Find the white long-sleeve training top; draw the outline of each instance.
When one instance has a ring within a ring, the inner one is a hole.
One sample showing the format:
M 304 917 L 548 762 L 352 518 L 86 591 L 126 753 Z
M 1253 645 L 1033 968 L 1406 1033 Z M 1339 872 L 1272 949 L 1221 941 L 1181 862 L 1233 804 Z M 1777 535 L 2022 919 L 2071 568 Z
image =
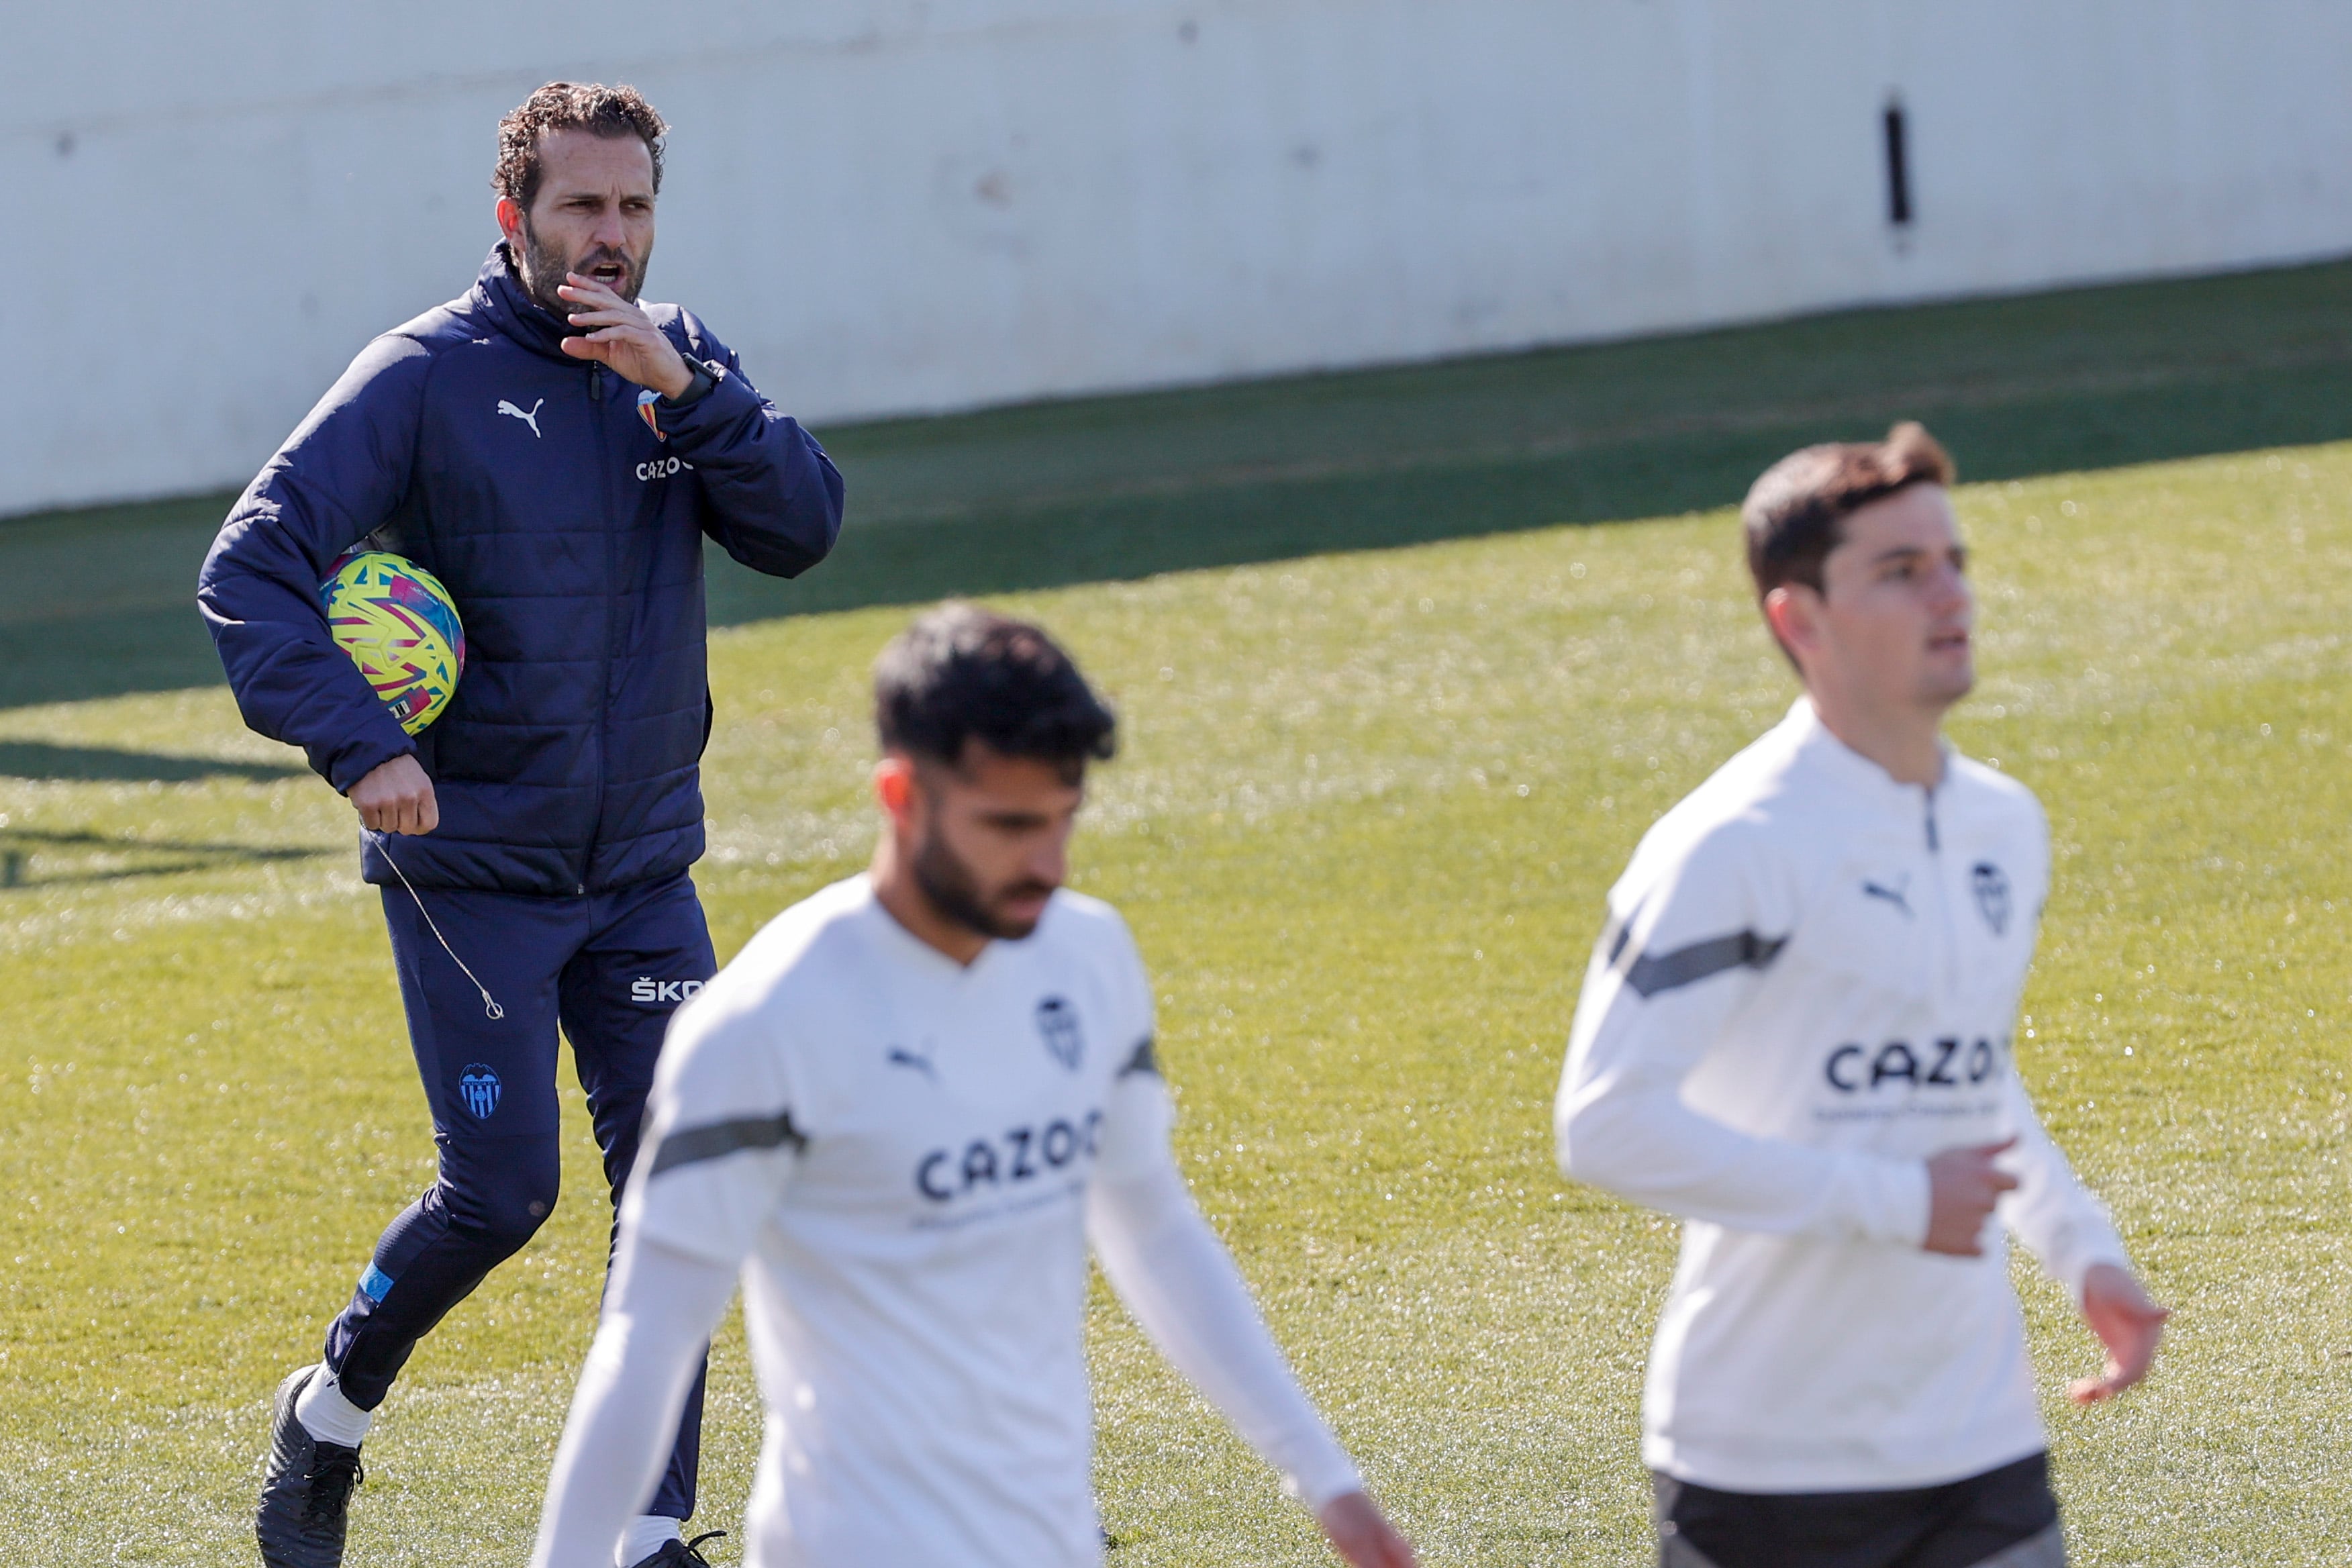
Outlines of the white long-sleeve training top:
M 698 1356 L 740 1273 L 768 1424 L 751 1501 L 747 1561 L 756 1568 L 1091 1568 L 1101 1561 L 1091 1477 L 1093 1414 L 1082 1338 L 1089 1241 L 1113 1286 L 1170 1360 L 1215 1404 L 1311 1508 L 1360 1487 L 1357 1472 L 1290 1373 L 1225 1249 L 1192 1202 L 1169 1147 L 1172 1105 L 1155 1065 L 1150 984 L 1124 922 L 1107 904 L 1057 892 L 1034 932 L 961 966 L 905 931 L 857 876 L 781 914 L 676 1018 L 650 1095 L 648 1136 L 622 1206 L 614 1284 L 560 1447 L 534 1561 L 538 1568 L 604 1568 L 622 1525 L 650 1496 Z
M 1653 1468 L 1696 1484 L 1747 1492 L 1861 1490 L 1942 1484 L 2025 1457 L 2046 1446 L 1999 1227 L 2005 1226 L 2076 1295 L 2095 1263 L 2128 1264 L 2116 1229 L 2040 1126 L 2013 1066 L 2011 1035 L 2049 879 L 2048 826 L 2028 789 L 1951 752 L 1935 790 L 1902 784 L 1832 736 L 1801 698 L 1784 719 L 1651 827 L 1615 888 L 1575 1018 L 1554 1119 L 1564 1172 L 1684 1219 L 1681 1254 L 1653 1348 L 1643 1401 L 1643 1458 Z M 2000 1203 L 1979 1258 L 1927 1253 L 1929 1155 L 2015 1138 L 2002 1165 L 2022 1184 Z

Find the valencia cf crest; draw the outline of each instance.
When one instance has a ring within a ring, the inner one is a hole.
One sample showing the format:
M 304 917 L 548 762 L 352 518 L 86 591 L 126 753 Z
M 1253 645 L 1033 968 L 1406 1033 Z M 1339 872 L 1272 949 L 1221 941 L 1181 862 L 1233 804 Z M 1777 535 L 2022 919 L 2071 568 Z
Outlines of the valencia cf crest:
M 1066 1069 L 1075 1072 L 1079 1068 L 1083 1056 L 1083 1040 L 1075 1006 L 1056 994 L 1041 1000 L 1036 1008 L 1035 1018 L 1042 1038 L 1050 1055 Z
M 2011 893 L 2009 881 L 2000 868 L 1989 862 L 1979 862 L 1972 869 L 1971 881 L 1977 905 L 1989 926 L 1996 936 L 2003 935 L 2011 914 Z
M 492 1068 L 486 1064 L 471 1063 L 463 1068 L 457 1085 L 459 1095 L 467 1110 L 478 1120 L 487 1120 L 495 1110 L 500 1099 L 501 1088 L 499 1078 Z

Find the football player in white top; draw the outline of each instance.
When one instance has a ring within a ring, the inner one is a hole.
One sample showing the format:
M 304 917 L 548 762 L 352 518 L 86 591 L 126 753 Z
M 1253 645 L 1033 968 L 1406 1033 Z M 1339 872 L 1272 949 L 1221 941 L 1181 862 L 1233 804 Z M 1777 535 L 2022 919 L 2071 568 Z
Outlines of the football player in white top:
M 533 1560 L 538 1568 L 598 1568 L 615 1560 L 615 1536 L 649 1494 L 703 1344 L 740 1279 L 768 1425 L 751 1507 L 749 1562 L 768 1568 L 1082 1568 L 1102 1558 L 1091 1484 L 1092 1413 L 1082 1333 L 1088 1242 L 1116 1289 L 1163 1351 L 1276 1468 L 1356 1568 L 1412 1568 L 1413 1554 L 1365 1494 L 1358 1474 L 1289 1372 L 1226 1251 L 1193 1204 L 1169 1147 L 1172 1107 L 1154 1061 L 1151 988 L 1128 929 L 1111 907 L 1061 888 L 1087 761 L 1110 755 L 1114 721 L 1066 657 L 1040 629 L 963 605 L 927 612 L 877 663 L 877 796 L 886 822 L 870 872 L 828 888 L 777 917 L 677 1016 L 656 1075 L 645 1147 L 624 1199 L 611 1293 L 560 1446 Z
M 1765 617 L 1805 687 L 1790 714 L 1653 826 L 1615 888 L 1579 1005 L 1555 1114 L 1564 1171 L 1684 1219 L 1681 1253 L 1647 1369 L 1643 1438 L 1664 1568 L 2056 1568 L 2064 1555 L 2019 1305 L 2006 1273 L 2004 1229 L 2070 1289 L 2109 1353 L 2104 1375 L 2072 1386 L 2078 1402 L 2109 1398 L 2147 1373 L 2166 1316 L 2137 1282 L 2116 1230 L 2041 1127 L 2015 1070 L 2011 1032 L 2049 879 L 2048 829 L 2032 793 L 1945 745 L 1939 724 L 1972 685 L 1972 603 L 1943 450 L 1916 424 L 1878 443 L 1810 447 L 1763 474 L 1742 509 L 1750 565 Z

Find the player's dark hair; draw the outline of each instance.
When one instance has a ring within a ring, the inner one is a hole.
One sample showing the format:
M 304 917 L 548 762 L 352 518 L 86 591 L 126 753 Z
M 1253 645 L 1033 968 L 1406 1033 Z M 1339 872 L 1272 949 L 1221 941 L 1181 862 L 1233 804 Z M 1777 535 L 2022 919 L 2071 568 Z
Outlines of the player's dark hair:
M 542 176 L 541 149 L 545 136 L 556 132 L 579 129 L 603 138 L 638 137 L 645 142 L 651 159 L 654 191 L 658 195 L 663 173 L 663 139 L 668 128 L 663 118 L 635 89 L 627 85 L 579 84 L 553 80 L 539 88 L 499 122 L 499 154 L 491 180 L 495 190 L 529 212 Z
M 1052 763 L 1075 783 L 1089 760 L 1108 760 L 1115 753 L 1116 716 L 1088 685 L 1069 656 L 1042 628 L 963 602 L 948 602 L 925 612 L 883 650 L 875 666 L 876 720 L 881 748 L 953 766 L 961 765 L 968 744 L 975 740 L 998 754 Z
M 1841 542 L 1844 520 L 1869 504 L 1917 483 L 1952 484 L 1957 473 L 1950 457 L 1919 423 L 1895 424 L 1883 443 L 1827 443 L 1803 448 L 1774 463 L 1752 486 L 1740 510 L 1748 563 L 1759 602 L 1775 588 L 1793 581 L 1822 591 L 1825 557 Z

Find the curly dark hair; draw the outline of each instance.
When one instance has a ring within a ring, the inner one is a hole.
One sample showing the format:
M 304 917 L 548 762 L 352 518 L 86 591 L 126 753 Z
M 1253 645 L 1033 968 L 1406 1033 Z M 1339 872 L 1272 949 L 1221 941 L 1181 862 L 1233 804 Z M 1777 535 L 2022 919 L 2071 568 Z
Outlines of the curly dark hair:
M 1089 760 L 1108 760 L 1115 752 L 1116 717 L 1083 678 L 1074 661 L 1041 627 L 952 600 L 927 611 L 884 649 L 875 668 L 876 719 L 881 748 L 958 768 L 974 740 L 997 754 L 1051 763 L 1075 784 Z
M 635 89 L 627 85 L 579 84 L 553 80 L 539 88 L 499 122 L 499 153 L 491 179 L 494 189 L 529 212 L 542 176 L 541 148 L 548 133 L 580 129 L 606 139 L 635 135 L 644 141 L 651 158 L 653 186 L 658 195 L 663 171 L 663 139 L 668 128 L 665 120 Z
M 1951 458 L 1919 423 L 1895 424 L 1883 443 L 1827 443 L 1803 448 L 1778 461 L 1755 481 L 1740 510 L 1748 561 L 1759 602 L 1778 586 L 1793 582 L 1822 590 L 1825 558 L 1842 542 L 1844 520 L 1864 506 L 1920 482 L 1949 486 L 1957 475 Z

